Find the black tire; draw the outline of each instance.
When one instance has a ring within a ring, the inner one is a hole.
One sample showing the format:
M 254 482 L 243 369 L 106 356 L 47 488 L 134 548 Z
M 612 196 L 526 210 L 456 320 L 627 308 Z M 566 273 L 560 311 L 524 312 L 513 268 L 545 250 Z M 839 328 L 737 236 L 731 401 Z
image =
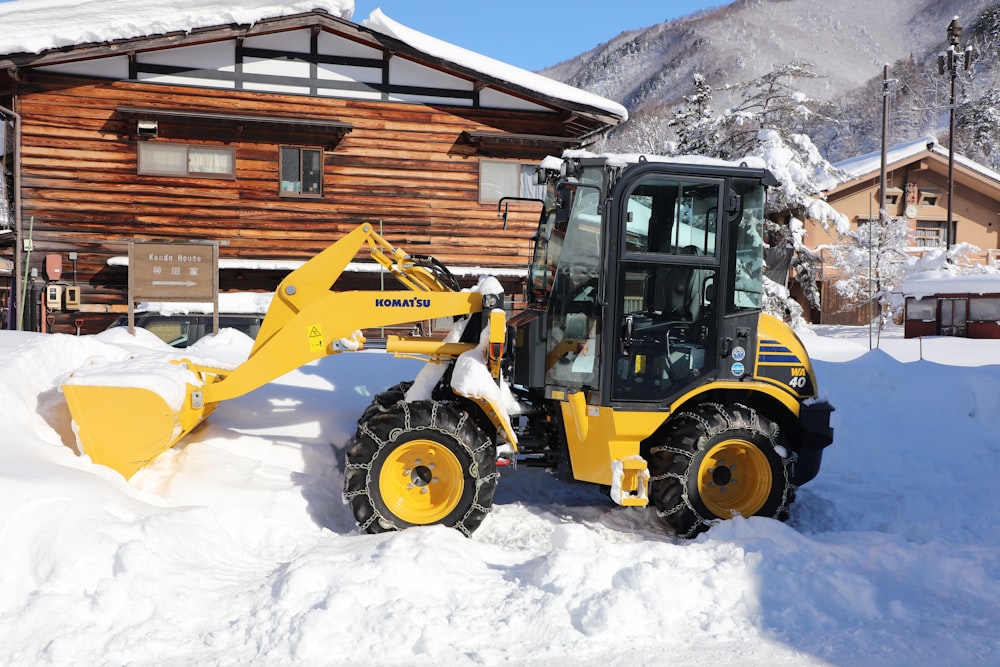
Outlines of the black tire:
M 404 399 L 406 393 L 412 385 L 414 381 L 403 381 L 377 394 L 366 408 L 357 422 L 359 425 L 367 421 L 377 414 L 384 412 Z
M 482 432 L 468 414 L 451 403 L 431 401 L 399 402 L 361 424 L 346 457 L 344 499 L 349 502 L 358 525 L 365 532 L 378 533 L 422 525 L 439 524 L 455 528 L 468 536 L 477 528 L 491 510 L 499 476 L 496 470 L 495 445 Z
M 794 497 L 791 450 L 778 424 L 745 405 L 724 405 L 707 403 L 675 415 L 659 443 L 651 446 L 648 454 L 650 476 L 649 497 L 659 517 L 681 537 L 691 538 L 718 522 L 736 515 L 773 517 L 782 521 L 788 519 L 788 507 Z

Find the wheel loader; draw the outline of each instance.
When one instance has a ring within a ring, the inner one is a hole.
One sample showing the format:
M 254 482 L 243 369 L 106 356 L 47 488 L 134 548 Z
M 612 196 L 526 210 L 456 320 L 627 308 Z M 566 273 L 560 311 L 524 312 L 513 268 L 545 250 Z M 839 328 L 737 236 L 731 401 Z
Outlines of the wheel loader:
M 63 386 L 82 452 L 129 477 L 179 441 L 223 400 L 240 396 L 314 359 L 365 348 L 361 330 L 452 317 L 456 323 L 447 335 L 386 336 L 387 352 L 428 361 L 416 378 L 380 392 L 358 420 L 357 432 L 345 450 L 344 495 L 362 531 L 373 533 L 443 523 L 470 535 L 489 513 L 503 466 L 540 465 L 552 470 L 554 482 L 597 484 L 619 506 L 651 506 L 666 526 L 682 537 L 693 537 L 721 520 L 758 515 L 786 520 L 798 487 L 814 478 L 832 438 L 831 405 L 818 397 L 816 377 L 804 346 L 786 324 L 762 312 L 765 189 L 778 183 L 768 170 L 714 161 L 679 161 L 567 154 L 563 160 L 547 159 L 536 174 L 545 191 L 527 279 L 524 309 L 509 315 L 499 282 L 489 278 L 464 291 L 442 263 L 395 248 L 369 224 L 361 225 L 289 275 L 280 284 L 247 361 L 232 369 L 208 368 L 186 360 L 177 364 L 187 379 L 183 398 L 173 401 L 146 387 L 97 385 L 70 377 Z M 402 284 L 398 291 L 337 291 L 334 282 L 364 248 Z

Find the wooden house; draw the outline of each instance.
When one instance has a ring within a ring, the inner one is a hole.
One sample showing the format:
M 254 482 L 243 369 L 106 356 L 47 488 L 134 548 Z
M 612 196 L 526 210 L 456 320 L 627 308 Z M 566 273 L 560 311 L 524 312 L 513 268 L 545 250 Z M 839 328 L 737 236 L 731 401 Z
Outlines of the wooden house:
M 3 155 L 8 213 L 0 239 L 2 298 L 12 311 L 7 323 L 15 328 L 72 333 L 97 331 L 126 309 L 129 241 L 204 242 L 218 248 L 219 290 L 272 290 L 288 270 L 367 220 L 379 227 L 390 241 L 411 253 L 433 255 L 469 281 L 492 272 L 517 291 L 529 258 L 539 205 L 514 201 L 505 224 L 497 214 L 500 197 L 534 197 L 530 175 L 542 157 L 587 146 L 628 116 L 616 103 L 414 32 L 376 11 L 363 25 L 321 8 L 301 13 L 59 46 L 28 52 L 5 52 L 0 29 L 0 108 L 9 148 Z M 356 271 L 345 277 L 352 285 L 378 286 L 359 254 Z
M 973 259 L 981 263 L 993 263 L 1000 255 L 1000 174 L 960 155 L 955 155 L 951 230 L 947 229 L 949 152 L 931 136 L 887 149 L 886 182 L 886 210 L 888 216 L 906 219 L 910 233 L 910 254 L 919 255 L 933 249 L 944 249 L 946 244 L 967 243 L 979 248 L 979 256 Z M 828 203 L 849 219 L 852 229 L 879 219 L 881 152 L 876 152 L 836 164 L 849 178 L 825 193 Z M 848 324 L 868 324 L 871 314 L 867 308 L 852 308 L 839 297 L 833 285 L 839 277 L 825 258 L 821 286 L 822 312 L 812 312 L 813 323 Z M 825 230 L 817 221 L 807 220 L 805 243 L 825 256 L 824 247 L 836 243 L 835 232 Z

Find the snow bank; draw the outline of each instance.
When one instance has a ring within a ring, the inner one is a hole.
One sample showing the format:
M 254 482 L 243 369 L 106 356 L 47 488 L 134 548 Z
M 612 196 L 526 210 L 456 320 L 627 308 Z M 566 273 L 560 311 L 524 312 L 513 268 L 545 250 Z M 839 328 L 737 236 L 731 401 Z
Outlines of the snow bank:
M 868 351 L 868 330 L 837 326 L 803 336 L 817 367 L 821 390 L 834 404 L 836 436 L 817 479 L 801 489 L 789 524 L 761 518 L 733 519 L 686 543 L 664 531 L 652 510 L 616 507 L 598 488 L 560 482 L 539 468 L 504 469 L 493 511 L 470 540 L 440 526 L 382 535 L 360 535 L 341 497 L 343 450 L 372 395 L 415 374 L 421 363 L 374 351 L 335 355 L 303 367 L 248 395 L 223 403 L 205 425 L 130 481 L 73 453 L 66 409 L 57 390 L 60 378 L 95 356 L 123 360 L 148 342 L 135 337 L 41 335 L 0 331 L 0 420 L 0 541 L 6 548 L 0 567 L 0 664 L 195 664 L 538 665 L 661 665 L 666 655 L 675 664 L 930 666 L 972 667 L 992 664 L 1000 646 L 994 627 L 1000 622 L 1000 536 L 988 466 L 1000 456 L 1000 341 L 906 340 L 897 329 L 882 334 L 882 350 Z

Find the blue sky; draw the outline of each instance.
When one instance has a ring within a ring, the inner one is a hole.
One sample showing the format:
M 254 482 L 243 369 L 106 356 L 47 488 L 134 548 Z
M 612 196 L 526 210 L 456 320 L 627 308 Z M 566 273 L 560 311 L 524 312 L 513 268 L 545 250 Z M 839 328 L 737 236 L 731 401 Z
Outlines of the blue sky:
M 377 7 L 395 21 L 440 39 L 529 70 L 536 71 L 578 55 L 614 37 L 625 30 L 647 27 L 664 21 L 689 15 L 701 9 L 726 5 L 733 0 L 576 0 L 572 2 L 541 0 L 355 0 L 354 21 L 360 23 Z

